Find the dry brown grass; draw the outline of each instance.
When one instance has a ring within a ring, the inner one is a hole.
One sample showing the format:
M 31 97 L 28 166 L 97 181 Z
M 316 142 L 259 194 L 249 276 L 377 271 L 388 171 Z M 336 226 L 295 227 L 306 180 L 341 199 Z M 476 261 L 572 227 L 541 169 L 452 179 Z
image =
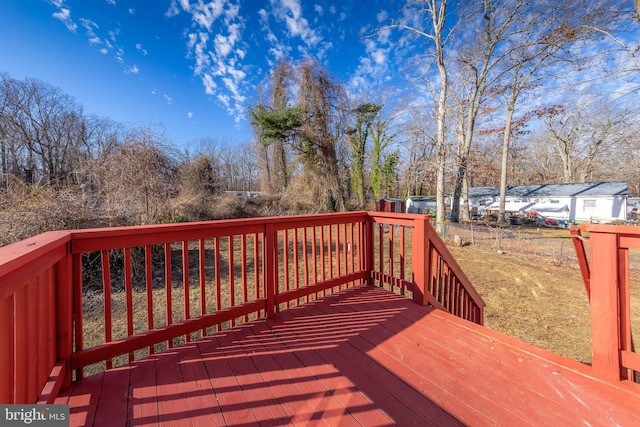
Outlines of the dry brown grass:
M 463 269 L 486 302 L 485 325 L 492 329 L 563 356 L 586 363 L 590 363 L 591 353 L 590 311 L 587 296 L 578 267 L 571 264 L 559 264 L 547 258 L 505 254 L 499 255 L 493 250 L 476 246 L 456 247 L 450 245 L 450 249 Z M 631 311 L 635 342 L 640 344 L 640 280 L 632 274 Z

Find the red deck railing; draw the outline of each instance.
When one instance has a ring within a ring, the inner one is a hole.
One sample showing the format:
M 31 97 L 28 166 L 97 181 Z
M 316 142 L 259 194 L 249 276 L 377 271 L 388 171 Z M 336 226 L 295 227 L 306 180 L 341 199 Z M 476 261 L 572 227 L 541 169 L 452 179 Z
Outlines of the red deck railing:
M 632 388 L 640 386 L 637 373 L 640 372 L 640 355 L 635 352 L 632 331 L 632 320 L 631 309 L 632 305 L 630 251 L 640 249 L 640 227 L 587 224 L 572 228 L 571 232 L 583 278 L 590 302 L 592 341 L 592 363 L 595 375 L 606 380 L 633 384 Z M 584 243 L 589 242 L 589 263 Z M 590 233 L 588 239 L 581 235 L 581 231 Z M 635 303 L 640 299 L 636 294 Z
M 0 249 L 0 324 L 9 326 L 0 330 L 0 376 L 9 380 L 0 382 L 0 403 L 52 402 L 61 387 L 70 386 L 74 371 L 76 380 L 89 373 L 122 364 L 249 320 L 273 316 L 278 311 L 360 284 L 377 285 L 408 296 L 418 303 L 446 310 L 462 318 L 482 324 L 484 303 L 424 216 L 381 213 L 354 212 L 350 213 L 264 218 L 46 233 Z

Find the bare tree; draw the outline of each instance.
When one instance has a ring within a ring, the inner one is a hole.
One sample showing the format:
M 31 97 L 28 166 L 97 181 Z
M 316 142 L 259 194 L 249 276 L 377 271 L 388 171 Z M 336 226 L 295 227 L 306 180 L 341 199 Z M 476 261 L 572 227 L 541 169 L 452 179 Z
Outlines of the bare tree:
M 620 142 L 629 118 L 629 112 L 625 110 L 620 110 L 605 103 L 592 105 L 588 110 L 580 111 L 573 110 L 569 112 L 559 111 L 553 115 L 548 115 L 545 120 L 550 139 L 553 143 L 562 165 L 562 175 L 564 182 L 584 182 L 595 178 L 595 167 L 599 158 L 605 153 Z
M 448 82 L 447 66 L 445 60 L 445 46 L 448 36 L 448 30 L 445 25 L 447 16 L 447 0 L 411 0 L 406 3 L 402 10 L 402 16 L 399 20 L 393 21 L 390 27 L 405 30 L 418 37 L 429 41 L 433 44 L 430 48 L 438 70 L 438 80 L 435 99 L 435 115 L 437 124 L 436 139 L 436 230 L 440 235 L 444 235 L 445 227 L 445 170 L 447 149 L 446 144 L 446 117 Z

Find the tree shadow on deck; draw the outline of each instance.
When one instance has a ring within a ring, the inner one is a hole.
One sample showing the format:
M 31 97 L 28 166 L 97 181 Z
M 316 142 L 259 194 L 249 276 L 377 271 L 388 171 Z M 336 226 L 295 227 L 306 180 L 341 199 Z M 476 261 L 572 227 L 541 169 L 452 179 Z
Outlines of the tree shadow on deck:
M 99 399 L 95 396 L 95 420 L 120 418 L 131 425 L 162 422 L 191 423 L 201 422 L 205 425 L 283 425 L 319 422 L 370 425 L 417 425 L 458 426 L 462 423 L 421 392 L 423 376 L 402 360 L 420 358 L 420 348 L 410 339 L 394 337 L 431 312 L 428 308 L 418 306 L 404 297 L 373 287 L 359 287 L 281 312 L 272 319 L 248 323 L 133 363 L 127 368 L 105 372 Z M 127 391 L 113 391 L 112 381 L 128 386 Z M 89 406 L 71 409 L 72 414 L 86 410 Z M 120 399 L 118 405 L 112 402 L 118 395 Z

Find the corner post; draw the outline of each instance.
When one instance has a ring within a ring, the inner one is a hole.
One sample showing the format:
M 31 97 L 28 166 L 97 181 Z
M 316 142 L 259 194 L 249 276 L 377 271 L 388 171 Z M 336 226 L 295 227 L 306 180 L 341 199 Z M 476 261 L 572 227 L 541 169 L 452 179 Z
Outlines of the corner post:
M 595 375 L 600 378 L 609 381 L 620 381 L 619 329 L 618 316 L 618 236 L 614 233 L 591 232 L 590 236 L 591 248 L 591 275 L 590 286 L 591 296 L 590 301 L 592 349 L 592 363 Z
M 426 306 L 428 302 L 427 294 L 428 276 L 427 268 L 429 264 L 427 259 L 428 245 L 428 216 L 423 218 L 414 220 L 414 225 L 412 233 L 412 273 L 414 285 L 413 294 L 413 301 L 418 304 Z

